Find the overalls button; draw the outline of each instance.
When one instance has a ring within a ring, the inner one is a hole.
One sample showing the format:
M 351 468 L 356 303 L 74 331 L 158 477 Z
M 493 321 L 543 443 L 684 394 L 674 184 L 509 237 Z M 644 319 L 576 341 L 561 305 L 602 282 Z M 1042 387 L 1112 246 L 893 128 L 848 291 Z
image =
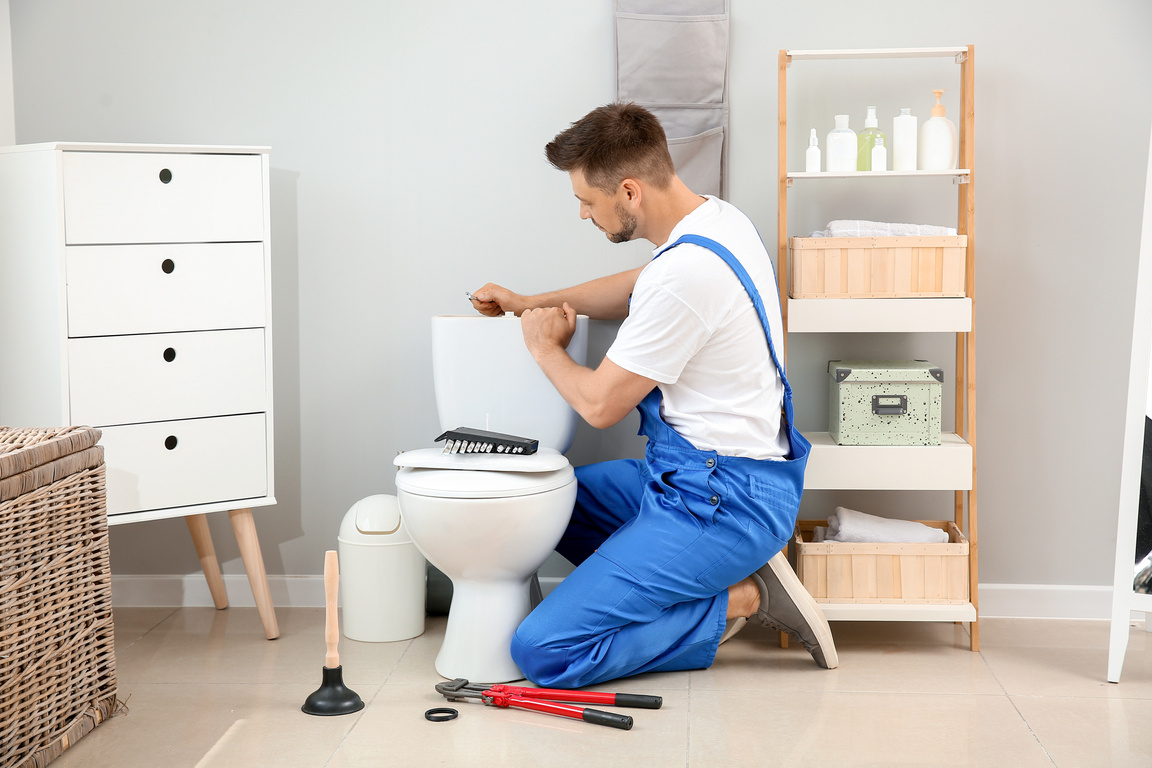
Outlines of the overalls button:
M 705 463 L 707 468 L 712 468 L 715 466 L 716 462 L 714 458 L 708 458 Z
M 718 505 L 720 500 L 718 496 L 714 495 L 710 497 L 709 501 L 711 505 Z

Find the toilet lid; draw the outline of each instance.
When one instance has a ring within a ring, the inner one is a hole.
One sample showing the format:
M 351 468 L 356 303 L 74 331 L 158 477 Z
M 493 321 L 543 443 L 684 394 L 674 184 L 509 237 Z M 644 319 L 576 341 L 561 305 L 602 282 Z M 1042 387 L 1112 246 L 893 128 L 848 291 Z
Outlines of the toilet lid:
M 504 471 L 457 469 L 441 469 L 417 467 L 403 467 L 397 472 L 396 483 L 398 490 L 411 494 L 441 498 L 499 498 L 537 494 L 561 488 L 575 481 L 575 475 L 571 466 L 567 465 L 561 469 L 549 471 Z

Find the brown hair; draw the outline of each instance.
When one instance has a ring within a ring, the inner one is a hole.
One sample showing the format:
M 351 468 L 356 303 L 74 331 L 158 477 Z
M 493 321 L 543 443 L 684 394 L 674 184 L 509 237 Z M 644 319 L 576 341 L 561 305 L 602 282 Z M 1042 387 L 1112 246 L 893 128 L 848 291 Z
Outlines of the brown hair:
M 553 166 L 562 171 L 580 170 L 589 184 L 611 194 L 625 178 L 635 178 L 662 188 L 667 186 L 675 172 L 664 131 L 657 118 L 648 110 L 633 103 L 614 103 L 597 108 L 555 137 L 545 148 L 546 157 Z

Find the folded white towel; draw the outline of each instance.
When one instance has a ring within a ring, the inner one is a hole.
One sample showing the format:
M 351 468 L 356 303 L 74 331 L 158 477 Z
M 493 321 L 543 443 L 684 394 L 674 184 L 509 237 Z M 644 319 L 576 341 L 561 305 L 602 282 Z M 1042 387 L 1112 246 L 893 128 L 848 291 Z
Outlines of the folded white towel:
M 825 540 L 830 541 L 866 543 L 948 543 L 948 535 L 946 531 L 928 526 L 912 521 L 884 518 L 837 506 L 833 515 L 828 518 L 829 525 Z
M 824 542 L 826 539 L 828 529 L 824 526 L 814 526 L 812 542 L 817 543 Z
M 956 228 L 931 225 L 877 222 L 864 220 L 836 220 L 829 222 L 827 230 L 811 233 L 811 237 L 877 237 L 900 236 L 953 236 L 957 234 Z

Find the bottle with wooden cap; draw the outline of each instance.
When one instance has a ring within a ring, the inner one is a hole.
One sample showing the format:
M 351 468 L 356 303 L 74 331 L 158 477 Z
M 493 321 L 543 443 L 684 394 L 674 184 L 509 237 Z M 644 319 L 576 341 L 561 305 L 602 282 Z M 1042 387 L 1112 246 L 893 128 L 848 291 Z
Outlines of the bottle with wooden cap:
M 957 168 L 957 152 L 958 148 L 957 131 L 955 124 L 945 116 L 945 108 L 940 100 L 944 91 L 940 89 L 933 90 L 937 103 L 932 107 L 931 116 L 920 128 L 918 147 L 918 165 L 920 170 L 951 170 Z

